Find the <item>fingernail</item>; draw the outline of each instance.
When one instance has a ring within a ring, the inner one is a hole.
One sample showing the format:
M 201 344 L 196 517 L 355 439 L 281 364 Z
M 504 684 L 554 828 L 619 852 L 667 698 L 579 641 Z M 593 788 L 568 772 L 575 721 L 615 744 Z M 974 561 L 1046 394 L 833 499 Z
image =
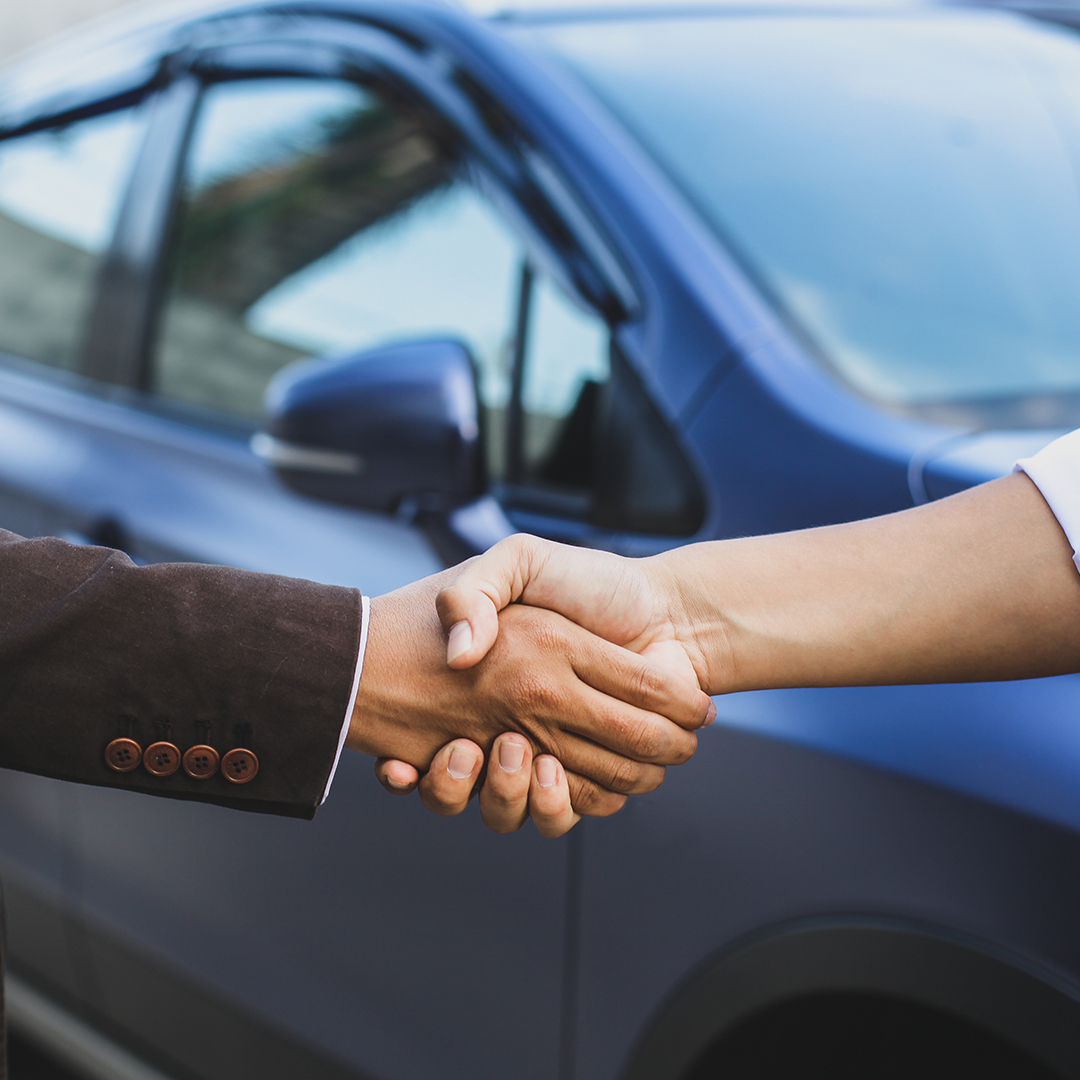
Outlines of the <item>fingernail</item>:
M 714 701 L 710 701 L 709 708 L 708 708 L 703 726 L 709 726 L 716 719 L 717 713 L 717 708 Z
M 499 745 L 499 764 L 502 771 L 509 773 L 516 773 L 523 767 L 525 753 L 525 745 L 515 740 L 505 739 Z
M 464 620 L 457 623 L 452 627 L 448 637 L 447 654 L 447 662 L 451 663 L 470 649 L 473 643 L 473 635 L 469 621 Z
M 410 786 L 409 782 L 404 782 L 396 780 L 393 777 L 387 776 L 385 781 L 392 787 L 398 789 L 403 789 Z
M 461 780 L 469 777 L 476 763 L 476 754 L 461 747 L 455 747 L 452 751 L 447 766 L 447 772 L 455 779 Z
M 558 772 L 555 761 L 551 758 L 547 757 L 543 757 L 536 762 L 536 776 L 539 786 L 547 788 L 555 785 L 558 778 Z

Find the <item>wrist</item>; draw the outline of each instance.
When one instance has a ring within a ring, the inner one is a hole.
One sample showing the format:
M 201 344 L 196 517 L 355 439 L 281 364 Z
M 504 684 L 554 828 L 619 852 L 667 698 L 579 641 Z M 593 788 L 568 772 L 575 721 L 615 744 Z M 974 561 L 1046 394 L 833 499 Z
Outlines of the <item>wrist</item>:
M 739 666 L 733 645 L 736 639 L 729 614 L 714 598 L 717 592 L 698 571 L 699 564 L 712 571 L 722 559 L 723 542 L 713 542 L 673 550 L 640 561 L 648 580 L 662 618 L 668 623 L 675 638 L 684 648 L 693 666 L 702 690 L 712 695 L 743 688 L 734 684 Z
M 418 747 L 412 745 L 409 729 L 418 709 L 410 710 L 408 680 L 402 675 L 410 666 L 408 657 L 414 643 L 399 631 L 408 622 L 395 593 L 371 599 L 366 656 L 346 739 L 346 748 L 375 757 L 391 756 L 417 764 L 413 758 Z
M 473 737 L 475 725 L 470 726 L 468 673 L 451 673 L 446 666 L 445 637 L 435 607 L 435 596 L 448 578 L 448 571 L 371 600 L 366 658 L 346 741 L 347 748 L 376 757 L 388 757 L 404 761 L 418 769 L 426 769 L 437 750 L 455 736 Z

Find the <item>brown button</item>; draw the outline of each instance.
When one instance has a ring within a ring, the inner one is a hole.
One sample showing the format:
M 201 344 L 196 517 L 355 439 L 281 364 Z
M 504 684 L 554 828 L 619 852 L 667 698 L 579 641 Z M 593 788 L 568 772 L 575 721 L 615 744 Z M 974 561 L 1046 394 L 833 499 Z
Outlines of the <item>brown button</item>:
M 206 745 L 196 745 L 191 747 L 184 753 L 182 761 L 184 771 L 191 777 L 197 779 L 206 779 L 214 775 L 218 771 L 220 756 L 215 749 Z
M 227 752 L 221 760 L 222 771 L 227 780 L 237 784 L 245 784 L 254 778 L 258 771 L 259 765 L 258 759 L 254 753 L 247 749 L 237 748 Z
M 168 742 L 161 741 L 148 746 L 143 756 L 143 765 L 153 776 L 164 777 L 174 774 L 180 766 L 181 757 L 179 749 L 174 745 Z
M 105 749 L 105 758 L 107 766 L 116 772 L 125 773 L 137 768 L 142 759 L 142 747 L 135 741 L 129 738 L 117 738 L 110 742 Z

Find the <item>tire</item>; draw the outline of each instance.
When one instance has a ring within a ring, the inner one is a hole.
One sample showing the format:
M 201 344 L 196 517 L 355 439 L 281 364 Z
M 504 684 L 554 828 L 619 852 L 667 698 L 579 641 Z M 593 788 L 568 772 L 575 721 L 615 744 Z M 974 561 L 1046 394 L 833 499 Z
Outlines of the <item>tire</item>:
M 756 1014 L 736 1027 L 698 1061 L 684 1080 L 1062 1080 L 1060 1075 L 994 1033 L 953 1015 L 919 1004 L 888 996 L 835 993 L 794 999 Z

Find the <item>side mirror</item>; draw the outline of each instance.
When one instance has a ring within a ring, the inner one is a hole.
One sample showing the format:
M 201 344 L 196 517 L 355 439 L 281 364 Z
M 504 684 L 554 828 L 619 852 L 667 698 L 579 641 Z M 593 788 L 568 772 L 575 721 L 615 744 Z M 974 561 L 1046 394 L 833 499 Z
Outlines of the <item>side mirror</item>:
M 252 450 L 269 463 L 286 486 L 309 496 L 374 510 L 393 511 L 410 502 L 417 510 L 446 511 L 480 497 L 485 485 L 475 368 L 469 352 L 459 341 L 424 340 L 387 346 L 337 360 L 300 361 L 285 368 L 272 381 L 265 396 L 266 428 L 252 439 Z

